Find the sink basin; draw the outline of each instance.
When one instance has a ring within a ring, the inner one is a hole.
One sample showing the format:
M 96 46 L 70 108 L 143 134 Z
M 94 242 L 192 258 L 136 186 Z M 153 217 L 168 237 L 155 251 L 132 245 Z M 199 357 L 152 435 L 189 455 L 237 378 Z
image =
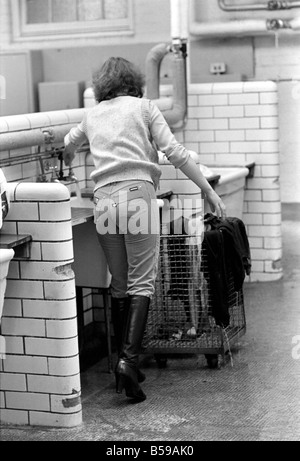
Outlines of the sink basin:
M 105 288 L 109 287 L 111 278 L 103 251 L 98 241 L 96 230 L 93 220 L 93 211 L 94 205 L 91 194 L 84 197 L 76 196 L 70 198 L 72 218 L 73 232 L 74 260 L 73 267 L 75 274 L 76 285 L 88 288 Z
M 223 166 L 216 166 L 202 167 L 200 164 L 200 169 L 207 180 L 213 177 L 218 177 L 217 181 L 214 187 L 215 190 L 222 199 L 226 206 L 226 210 L 227 216 L 242 218 L 244 205 L 244 193 L 246 181 L 246 178 L 249 174 L 249 170 L 247 167 Z M 206 202 L 205 207 L 205 212 L 211 212 L 209 205 Z
M 221 167 L 215 166 L 217 167 L 209 167 L 209 170 L 213 173 L 211 174 L 220 176 L 218 183 L 219 187 L 222 184 L 226 184 L 233 181 L 247 177 L 249 173 L 249 169 L 245 167 Z

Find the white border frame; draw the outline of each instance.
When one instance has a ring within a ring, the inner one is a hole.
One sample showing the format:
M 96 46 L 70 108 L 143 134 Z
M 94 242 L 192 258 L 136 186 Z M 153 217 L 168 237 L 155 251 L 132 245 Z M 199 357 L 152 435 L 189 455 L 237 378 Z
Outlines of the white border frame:
M 11 0 L 12 4 L 13 38 L 15 42 L 34 41 L 56 40 L 61 39 L 87 38 L 103 36 L 133 35 L 133 0 L 128 0 L 128 18 L 124 19 L 107 20 L 105 19 L 97 21 L 78 21 L 74 23 L 69 22 L 65 23 L 35 25 L 25 25 L 25 0 Z

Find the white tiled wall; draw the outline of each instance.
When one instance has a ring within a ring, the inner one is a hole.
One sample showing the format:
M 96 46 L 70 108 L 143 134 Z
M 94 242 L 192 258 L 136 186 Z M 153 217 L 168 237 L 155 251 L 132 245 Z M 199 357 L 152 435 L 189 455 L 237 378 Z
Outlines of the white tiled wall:
M 272 281 L 281 278 L 282 274 L 281 262 L 282 252 L 281 221 L 281 202 L 279 156 L 278 101 L 277 85 L 272 81 L 265 82 L 240 82 L 190 85 L 188 91 L 188 121 L 183 131 L 175 133 L 178 140 L 188 148 L 198 153 L 200 163 L 209 166 L 220 166 L 245 165 L 255 162 L 254 177 L 247 179 L 246 185 L 243 214 L 243 220 L 246 226 L 252 252 L 252 272 L 246 281 Z M 161 165 L 163 172 L 161 187 L 167 187 L 179 193 L 182 189 L 181 182 L 185 182 L 183 188 L 193 195 L 193 187 L 180 172 L 176 171 L 176 180 L 174 176 L 174 168 L 166 165 Z

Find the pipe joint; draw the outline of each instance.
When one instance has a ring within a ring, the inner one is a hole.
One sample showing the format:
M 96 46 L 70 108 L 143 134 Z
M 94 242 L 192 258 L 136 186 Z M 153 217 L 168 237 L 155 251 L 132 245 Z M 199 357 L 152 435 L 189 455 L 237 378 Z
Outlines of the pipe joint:
M 226 3 L 226 0 L 218 0 L 219 8 L 226 12 L 231 12 L 252 11 L 265 10 L 274 11 L 286 9 L 298 8 L 300 5 L 300 1 L 291 2 L 287 0 L 269 0 L 267 3 L 263 4 L 262 3 L 252 4 L 251 3 L 238 6 L 231 4 Z
M 185 60 L 187 56 L 187 40 L 176 39 L 176 41 L 173 41 L 172 46 L 170 50 L 172 52 L 176 55 L 184 58 Z
M 267 6 L 269 10 L 273 11 L 282 9 L 287 7 L 288 6 L 284 5 L 283 6 L 284 2 L 276 0 L 270 0 Z
M 170 51 L 176 55 L 179 55 L 181 52 L 181 40 L 179 39 L 173 39 L 172 43 L 172 47 L 171 47 Z
M 50 144 L 54 142 L 55 140 L 54 131 L 50 128 L 46 128 L 48 129 L 42 130 L 42 132 L 44 136 L 44 140 L 45 144 Z
M 291 27 L 288 21 L 285 21 L 281 19 L 271 19 L 266 21 L 267 30 L 271 31 L 275 31 L 283 29 L 287 29 L 291 28 Z
M 289 2 L 285 1 L 275 0 L 270 0 L 268 3 L 268 9 L 272 11 L 277 10 L 287 9 L 291 9 L 292 7 L 292 6 Z

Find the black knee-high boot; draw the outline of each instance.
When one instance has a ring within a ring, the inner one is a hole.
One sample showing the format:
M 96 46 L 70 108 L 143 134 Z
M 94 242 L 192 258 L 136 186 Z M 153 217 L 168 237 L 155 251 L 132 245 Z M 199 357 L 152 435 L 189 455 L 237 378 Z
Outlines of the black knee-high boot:
M 121 298 L 117 298 L 111 297 L 111 313 L 114 332 L 115 338 L 118 357 L 119 358 L 122 349 L 124 328 L 125 328 L 130 299 L 129 297 Z M 138 368 L 137 372 L 138 374 L 138 382 L 143 382 L 146 378 L 145 374 Z
M 128 309 L 127 319 L 124 331 L 122 348 L 119 358 L 115 373 L 116 377 L 116 389 L 117 393 L 122 393 L 122 391 L 125 387 L 126 396 L 134 399 L 138 401 L 142 401 L 146 399 L 146 396 L 138 384 L 138 358 L 140 351 L 147 320 L 150 301 L 150 298 L 143 296 L 135 295 L 130 297 L 130 301 Z

